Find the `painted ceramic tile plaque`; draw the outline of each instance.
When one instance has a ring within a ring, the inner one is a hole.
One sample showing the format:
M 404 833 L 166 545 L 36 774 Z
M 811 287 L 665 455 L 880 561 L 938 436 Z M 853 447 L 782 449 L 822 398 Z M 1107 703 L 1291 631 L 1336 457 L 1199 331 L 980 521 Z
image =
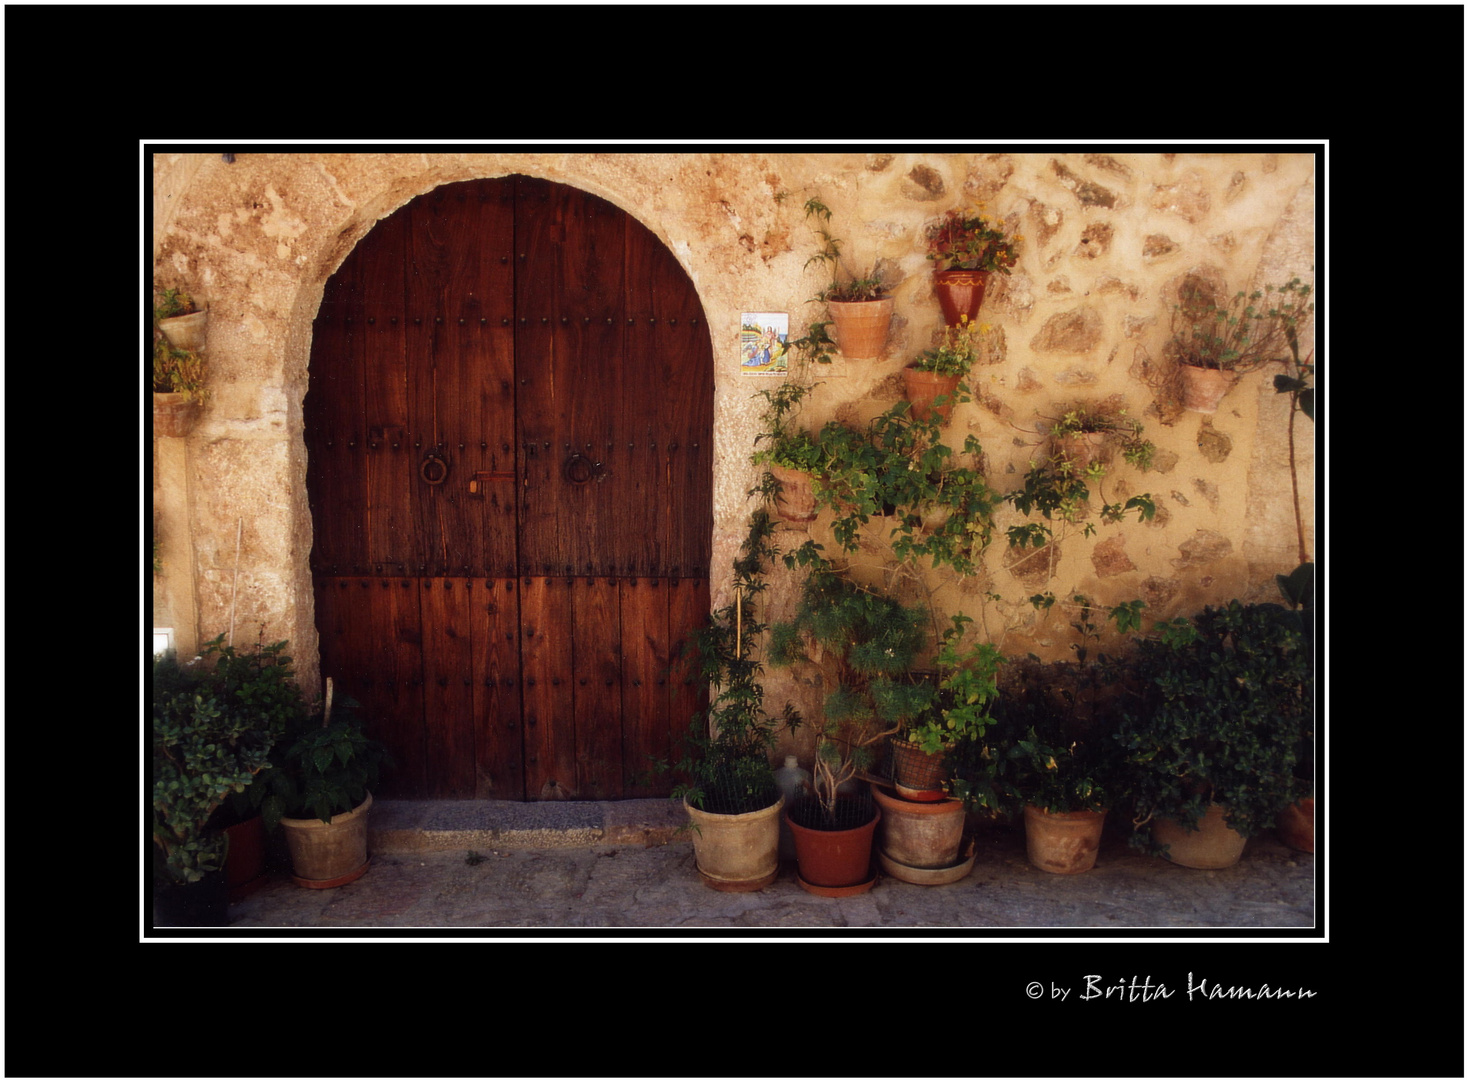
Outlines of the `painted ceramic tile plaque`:
M 785 376 L 788 371 L 788 313 L 751 312 L 742 314 L 740 340 L 740 360 L 742 374 L 757 376 Z

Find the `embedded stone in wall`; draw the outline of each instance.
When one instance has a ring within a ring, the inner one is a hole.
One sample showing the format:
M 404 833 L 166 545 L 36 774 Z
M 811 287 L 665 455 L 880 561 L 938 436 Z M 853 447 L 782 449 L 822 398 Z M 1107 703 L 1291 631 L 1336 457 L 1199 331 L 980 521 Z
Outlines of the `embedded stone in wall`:
M 1163 234 L 1150 234 L 1143 239 L 1142 254 L 1144 260 L 1152 262 L 1171 254 L 1178 249 L 1177 243 Z
M 1122 295 L 1133 301 L 1139 299 L 1140 291 L 1136 284 L 1124 282 L 1117 278 L 1108 276 L 1100 278 L 1093 290 L 1101 295 Z
M 1137 337 L 1147 332 L 1156 322 L 1155 316 L 1144 316 L 1126 315 L 1122 321 L 1122 327 L 1123 335 L 1129 339 Z
M 1027 214 L 1031 236 L 1037 248 L 1044 248 L 1058 231 L 1063 223 L 1064 215 L 1060 209 L 1035 201 L 1030 204 Z
M 964 184 L 964 195 L 980 204 L 986 204 L 995 199 L 1014 172 L 1014 164 L 1008 156 L 1003 154 L 989 154 L 979 158 L 970 169 Z
M 1231 202 L 1241 194 L 1246 184 L 1246 174 L 1241 171 L 1235 171 L 1230 179 L 1229 184 L 1224 196 L 1226 202 Z
M 1087 226 L 1073 253 L 1077 256 L 1087 258 L 1098 258 L 1108 253 L 1114 236 L 1114 228 L 1107 223 L 1097 222 Z
M 1180 570 L 1189 569 L 1210 564 L 1231 555 L 1233 549 L 1231 541 L 1221 534 L 1208 530 L 1197 530 L 1192 538 L 1179 545 L 1180 558 L 1172 560 L 1173 566 Z
M 1125 535 L 1117 535 L 1096 545 L 1092 553 L 1091 560 L 1098 576 L 1102 578 L 1112 577 L 1135 570 L 1136 566 L 1125 553 Z
M 1210 209 L 1210 198 L 1200 178 L 1195 174 L 1190 174 L 1177 184 L 1154 185 L 1151 206 L 1155 210 L 1177 214 L 1190 223 L 1196 223 L 1206 216 Z
M 1037 549 L 1031 547 L 1017 548 L 1010 547 L 1006 549 L 1003 560 L 1004 567 L 1026 587 L 1035 588 L 1043 586 L 1056 573 L 1061 557 L 1060 544 L 1049 543 Z
M 902 196 L 917 202 L 928 202 L 940 199 L 945 193 L 945 185 L 941 176 L 937 171 L 927 166 L 919 164 L 912 169 L 904 179 L 902 186 Z
M 1099 314 L 1089 307 L 1081 307 L 1051 316 L 1031 342 L 1031 348 L 1039 352 L 1085 353 L 1099 344 L 1103 329 L 1102 319 Z
M 1197 435 L 1197 447 L 1207 461 L 1218 463 L 1225 461 L 1232 451 L 1232 439 L 1212 426 L 1211 420 L 1204 420 Z
M 1208 504 L 1212 510 L 1216 511 L 1219 505 L 1219 489 L 1216 485 L 1202 478 L 1193 478 L 1193 488 Z
M 1115 208 L 1118 201 L 1115 193 L 1078 175 L 1058 161 L 1051 161 L 1051 167 L 1061 185 L 1071 192 L 1082 205 Z
M 885 170 L 893 162 L 895 155 L 887 153 L 869 155 L 865 166 L 868 172 L 879 172 Z
M 1131 168 L 1110 155 L 1095 153 L 1085 154 L 1084 160 L 1086 164 L 1115 174 L 1129 180 L 1133 174 Z
M 1151 609 L 1165 608 L 1171 601 L 1178 591 L 1178 583 L 1171 579 L 1152 576 L 1142 582 L 1139 589 L 1139 596 L 1147 605 Z

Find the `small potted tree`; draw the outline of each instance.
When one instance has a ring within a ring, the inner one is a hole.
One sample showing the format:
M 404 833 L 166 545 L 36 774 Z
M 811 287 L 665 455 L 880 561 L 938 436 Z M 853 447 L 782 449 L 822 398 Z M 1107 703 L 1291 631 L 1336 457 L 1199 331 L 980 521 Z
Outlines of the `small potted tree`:
M 826 896 L 867 891 L 875 881 L 870 871 L 873 835 L 881 816 L 868 791 L 850 790 L 851 782 L 864 779 L 886 737 L 917 716 L 931 699 L 932 689 L 912 675 L 912 668 L 927 642 L 926 613 L 849 582 L 827 564 L 816 568 L 807 578 L 794 618 L 772 626 L 767 660 L 775 668 L 800 663 L 818 663 L 831 692 L 826 697 L 817 737 L 813 774 L 814 795 L 785 810 L 794 837 L 800 882 L 806 889 Z
M 1010 238 L 998 224 L 978 210 L 950 210 L 926 229 L 927 259 L 934 263 L 933 286 L 947 326 L 959 326 L 962 316 L 975 323 L 993 273 L 1009 275 L 1018 261 L 1017 245 L 1021 237 Z
M 321 719 L 305 715 L 293 723 L 272 759 L 273 767 L 262 783 L 250 793 L 251 800 L 260 810 L 267 828 L 283 827 L 297 885 L 309 888 L 332 888 L 356 880 L 368 870 L 367 829 L 372 800 L 370 788 L 377 783 L 381 768 L 392 764 L 384 745 L 366 736 L 358 704 L 346 698 L 333 718 L 333 680 L 329 678 Z
M 672 797 L 682 802 L 689 816 L 696 861 L 705 886 L 724 892 L 757 891 L 777 879 L 779 868 L 780 826 L 785 803 L 769 761 L 780 729 L 796 730 L 802 718 L 788 703 L 780 720 L 765 715 L 759 664 L 752 654 L 765 625 L 757 621 L 754 600 L 765 587 L 762 576 L 764 563 L 774 552 L 770 539 L 775 525 L 763 508 L 755 511 L 741 553 L 734 563 L 735 602 L 714 613 L 690 644 L 701 673 L 716 693 L 707 710 L 696 719 L 686 738 L 690 753 L 675 767 L 687 778 L 673 789 Z
M 1140 640 L 1135 661 L 1140 696 L 1122 710 L 1115 735 L 1125 755 L 1128 794 L 1136 812 L 1133 846 L 1158 852 L 1182 866 L 1212 869 L 1236 864 L 1248 838 L 1274 825 L 1277 813 L 1297 798 L 1295 773 L 1304 713 L 1310 709 L 1308 656 L 1298 614 L 1275 604 L 1243 604 L 1235 599 L 1222 608 L 1209 607 L 1192 620 L 1178 619 L 1161 626 L 1157 638 Z
M 875 268 L 864 274 L 853 274 L 845 266 L 840 250 L 842 241 L 833 237 L 828 230 L 831 212 L 817 197 L 812 197 L 805 205 L 807 219 L 815 218 L 821 223 L 813 227 L 823 243 L 820 250 L 807 261 L 806 266 L 816 263 L 830 266 L 832 281 L 815 298 L 826 305 L 836 329 L 836 344 L 840 353 L 848 358 L 872 358 L 882 356 L 895 307 L 880 272 Z M 818 361 L 829 362 L 829 353 L 824 349 L 812 349 L 802 340 L 798 345 Z
M 1310 286 L 1295 278 L 1281 286 L 1268 285 L 1251 293 L 1239 291 L 1223 304 L 1217 301 L 1218 290 L 1201 275 L 1188 274 L 1179 288 L 1179 302 L 1172 307 L 1171 334 L 1164 351 L 1178 365 L 1183 408 L 1203 414 L 1215 413 L 1222 399 L 1242 375 L 1271 363 L 1287 363 L 1284 352 L 1314 310 Z

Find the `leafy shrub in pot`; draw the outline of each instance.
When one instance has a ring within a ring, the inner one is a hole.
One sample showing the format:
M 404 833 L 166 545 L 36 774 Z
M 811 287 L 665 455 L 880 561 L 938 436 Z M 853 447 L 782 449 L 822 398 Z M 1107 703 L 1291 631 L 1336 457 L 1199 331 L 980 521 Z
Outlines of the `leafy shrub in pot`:
M 1220 608 L 1209 607 L 1191 620 L 1180 619 L 1161 625 L 1158 638 L 1139 641 L 1135 664 L 1140 696 L 1123 710 L 1115 736 L 1125 754 L 1127 794 L 1136 814 L 1133 847 L 1155 849 L 1151 825 L 1160 818 L 1176 822 L 1184 830 L 1196 830 L 1213 803 L 1222 806 L 1226 825 L 1246 839 L 1273 825 L 1276 813 L 1300 795 L 1295 774 L 1304 716 L 1313 710 L 1309 658 L 1299 613 L 1275 604 L 1243 604 L 1235 600 Z

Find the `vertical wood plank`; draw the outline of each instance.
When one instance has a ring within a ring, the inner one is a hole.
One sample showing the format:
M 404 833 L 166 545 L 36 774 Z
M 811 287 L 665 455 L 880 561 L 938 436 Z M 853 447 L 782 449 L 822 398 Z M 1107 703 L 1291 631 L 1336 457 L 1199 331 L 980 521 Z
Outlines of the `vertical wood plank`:
M 577 578 L 573 581 L 574 699 L 575 739 L 579 797 L 587 799 L 617 799 L 623 797 L 622 667 L 620 593 L 614 578 Z
M 671 778 L 654 773 L 653 762 L 675 760 L 669 736 L 668 709 L 670 704 L 668 638 L 668 597 L 670 593 L 657 578 L 627 578 L 619 582 L 622 617 L 623 667 L 623 707 L 625 795 L 630 798 L 643 798 L 669 794 Z
M 521 717 L 521 697 L 518 589 L 514 578 L 489 579 L 475 584 L 482 589 L 471 594 L 471 629 L 474 645 L 476 799 L 524 799 L 524 750 Z
M 360 460 L 368 478 L 367 538 L 370 573 L 403 575 L 417 559 L 411 526 L 411 479 L 415 473 L 410 448 L 409 369 L 404 360 L 405 329 L 403 323 L 404 289 L 403 251 L 409 215 L 401 211 L 382 221 L 358 246 L 362 261 L 362 316 L 353 320 L 353 335 L 360 340 L 365 382 L 366 421 Z
M 423 634 L 424 716 L 427 755 L 426 783 L 430 798 L 473 799 L 477 782 L 476 769 L 474 706 L 474 651 L 471 630 L 472 581 L 465 578 L 427 578 L 420 581 Z
M 528 799 L 578 798 L 575 757 L 572 636 L 572 594 L 569 579 L 541 577 L 519 578 L 521 635 L 522 693 L 525 733 L 525 786 Z

